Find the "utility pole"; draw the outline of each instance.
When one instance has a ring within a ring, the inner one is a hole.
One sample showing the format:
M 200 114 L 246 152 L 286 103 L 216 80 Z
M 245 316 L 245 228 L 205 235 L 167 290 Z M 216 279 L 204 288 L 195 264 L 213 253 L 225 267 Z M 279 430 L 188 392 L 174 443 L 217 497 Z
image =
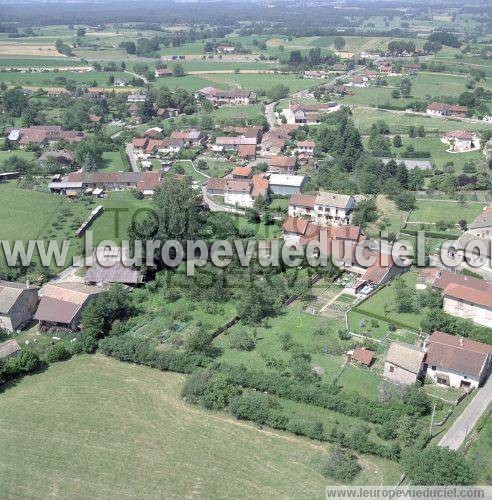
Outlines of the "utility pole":
M 429 431 L 429 435 L 431 439 L 432 437 L 432 432 L 434 421 L 436 406 L 436 402 L 433 407 L 433 409 L 430 424 Z

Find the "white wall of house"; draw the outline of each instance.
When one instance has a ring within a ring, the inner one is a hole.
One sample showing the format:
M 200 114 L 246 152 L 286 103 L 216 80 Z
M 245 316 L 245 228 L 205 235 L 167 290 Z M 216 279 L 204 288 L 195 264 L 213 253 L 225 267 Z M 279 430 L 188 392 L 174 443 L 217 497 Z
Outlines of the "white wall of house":
M 225 192 L 224 197 L 224 201 L 226 204 L 235 205 L 246 208 L 250 208 L 253 207 L 254 200 L 249 193 L 243 193 Z
M 443 307 L 444 311 L 454 316 L 471 320 L 475 323 L 487 327 L 492 328 L 492 310 L 449 297 L 444 297 Z
M 305 207 L 297 206 L 293 206 L 289 205 L 288 210 L 288 212 L 289 216 L 294 217 L 298 217 L 311 216 L 312 218 L 313 213 L 313 209 L 310 209 Z
M 474 377 L 467 376 L 466 374 L 460 373 L 456 373 L 436 366 L 434 370 L 432 366 L 428 366 L 427 370 L 426 375 L 434 381 L 432 382 L 442 385 L 447 385 L 452 387 L 459 388 L 462 386 L 462 382 L 466 387 L 472 388 L 476 388 L 480 385 L 480 380 Z

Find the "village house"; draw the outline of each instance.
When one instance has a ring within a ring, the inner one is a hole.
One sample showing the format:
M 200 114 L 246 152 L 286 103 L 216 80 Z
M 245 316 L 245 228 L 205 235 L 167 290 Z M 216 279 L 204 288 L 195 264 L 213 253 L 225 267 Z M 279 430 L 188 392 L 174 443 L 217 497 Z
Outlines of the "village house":
M 67 96 L 71 93 L 67 90 L 62 88 L 51 88 L 53 89 L 48 89 L 46 92 L 47 96 L 50 97 L 57 98 L 63 96 Z
M 355 199 L 351 196 L 325 192 L 321 192 L 317 195 L 294 195 L 290 198 L 288 212 L 291 217 L 300 217 L 309 216 L 312 221 L 324 225 L 328 225 L 333 224 L 337 225 L 342 224 L 349 224 L 351 214 L 355 206 Z
M 14 282 L 0 281 L 0 328 L 10 333 L 21 329 L 31 321 L 37 306 L 38 300 L 38 287 Z
M 196 99 L 208 99 L 214 106 L 229 105 L 237 106 L 250 104 L 256 101 L 257 97 L 255 92 L 244 90 L 237 88 L 230 90 L 223 90 L 212 87 L 206 87 L 197 91 L 195 94 Z
M 311 140 L 305 140 L 303 141 L 298 141 L 296 144 L 295 152 L 297 155 L 299 160 L 306 160 L 312 158 L 314 155 L 315 146 L 316 146 L 315 142 Z
M 426 375 L 436 383 L 442 385 L 469 390 L 476 388 L 482 384 L 490 372 L 492 364 L 492 346 L 465 338 L 452 335 L 436 330 L 427 340 L 425 346 L 427 351 L 425 361 Z
M 287 141 L 290 140 L 290 136 L 286 133 L 277 129 L 273 129 L 264 134 L 263 134 L 260 147 L 262 156 L 266 156 L 279 155 L 283 152 L 286 146 Z
M 175 108 L 168 107 L 166 108 L 160 108 L 158 107 L 156 111 L 156 116 L 163 119 L 167 119 L 171 118 L 178 117 L 180 113 L 179 109 Z
M 354 76 L 345 86 L 359 88 L 364 88 L 369 86 L 367 79 L 363 79 L 365 78 L 361 76 Z
M 468 319 L 481 326 L 492 327 L 492 282 L 458 273 L 443 270 L 438 272 L 433 283 L 433 288 L 442 292 L 443 298 L 443 310 L 449 314 L 458 317 Z
M 123 87 L 127 85 L 127 80 L 126 80 L 122 78 L 116 78 L 114 81 L 114 86 L 117 87 Z
M 480 137 L 478 133 L 465 131 L 466 130 L 457 130 L 448 132 L 443 136 L 441 138 L 441 142 L 449 145 L 449 152 L 456 152 L 454 153 L 472 151 L 480 148 Z
M 109 248 L 105 247 L 96 249 L 84 278 L 85 283 L 95 285 L 105 283 L 117 283 L 134 286 L 141 284 L 143 281 L 143 275 L 140 271 L 130 266 L 126 265 L 123 257 L 122 248 L 118 247 L 113 247 Z
M 236 166 L 232 171 L 229 176 L 233 179 L 252 179 L 253 175 L 253 171 L 251 167 L 245 166 Z
M 143 133 L 144 137 L 148 137 L 149 139 L 153 139 L 159 136 L 163 131 L 163 129 L 159 127 L 153 127 L 148 129 Z
M 99 87 L 91 87 L 87 89 L 88 90 L 84 93 L 83 97 L 90 100 L 95 101 L 105 101 L 107 98 L 106 93 L 104 89 Z
M 212 150 L 217 152 L 228 151 L 237 151 L 240 146 L 254 146 L 256 151 L 257 138 L 255 137 L 233 136 L 235 137 L 227 136 L 223 136 L 221 137 L 217 137 L 214 145 L 212 145 Z
M 423 362 L 426 352 L 422 349 L 409 344 L 393 341 L 390 345 L 385 357 L 383 376 L 393 382 L 400 384 L 413 384 L 422 378 L 424 371 Z
M 268 172 L 277 173 L 288 174 L 295 173 L 297 166 L 297 160 L 295 156 L 273 156 L 268 159 Z
M 268 197 L 268 180 L 265 176 L 261 174 L 250 177 L 238 177 L 236 172 L 236 178 L 210 178 L 207 183 L 207 193 L 211 195 L 223 196 L 225 204 L 246 208 L 251 208 L 257 198 L 261 196 L 265 201 Z
M 216 49 L 217 53 L 222 54 L 231 54 L 235 52 L 236 52 L 236 47 L 233 45 L 229 45 L 219 44 Z
M 163 178 L 160 172 L 90 172 L 80 171 L 70 173 L 59 181 L 51 182 L 48 187 L 51 193 L 63 194 L 68 196 L 69 192 L 81 193 L 87 190 L 92 190 L 99 189 L 107 191 L 115 191 L 129 189 L 133 188 L 151 197 L 156 187 L 162 184 Z
M 84 138 L 85 134 L 82 132 L 70 130 L 62 130 L 62 126 L 48 125 L 42 125 L 23 128 L 7 128 L 4 133 L 7 139 L 11 142 L 17 143 L 20 148 L 24 148 L 30 145 L 37 145 L 43 147 L 55 144 L 60 141 L 64 141 L 71 144 L 75 144 L 79 142 Z
M 171 133 L 170 138 L 174 140 L 183 140 L 185 147 L 194 147 L 201 146 L 206 143 L 207 137 L 206 133 L 201 130 L 196 128 L 191 128 L 193 129 L 176 130 Z
M 323 70 L 305 70 L 303 74 L 304 78 L 317 79 L 321 79 L 326 78 L 330 75 L 327 71 Z
M 169 77 L 173 76 L 173 72 L 170 69 L 164 68 L 160 69 L 156 69 L 155 72 L 155 77 L 158 78 L 165 77 Z
M 484 209 L 468 226 L 467 232 L 474 236 L 478 238 L 482 238 L 492 240 L 492 205 Z
M 43 327 L 59 327 L 74 330 L 78 329 L 83 309 L 99 294 L 105 291 L 102 287 L 91 287 L 82 283 L 68 283 L 50 283 L 43 288 L 40 294 L 41 298 L 34 319 L 39 321 Z
M 127 102 L 130 103 L 141 103 L 145 102 L 146 98 L 146 96 L 147 95 L 143 94 L 132 93 L 127 96 Z
M 440 116 L 447 117 L 445 116 L 458 117 L 466 117 L 468 113 L 468 108 L 465 106 L 454 105 L 443 103 L 433 102 L 427 106 L 426 114 L 433 116 Z
M 321 122 L 322 116 L 325 114 L 331 113 L 339 110 L 340 106 L 336 103 L 332 102 L 322 103 L 298 103 L 293 101 L 289 103 L 289 108 L 284 109 L 282 113 L 286 120 L 287 124 L 304 124 L 313 125 Z

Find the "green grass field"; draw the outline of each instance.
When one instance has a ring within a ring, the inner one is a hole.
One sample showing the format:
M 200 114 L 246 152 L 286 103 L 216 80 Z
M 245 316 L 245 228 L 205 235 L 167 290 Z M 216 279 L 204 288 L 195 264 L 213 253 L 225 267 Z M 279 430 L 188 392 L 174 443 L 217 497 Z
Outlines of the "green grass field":
M 464 219 L 468 222 L 472 222 L 474 218 L 480 214 L 486 205 L 479 203 L 459 202 L 451 200 L 426 200 L 420 199 L 417 201 L 416 208 L 410 213 L 409 222 L 417 222 L 434 223 L 443 220 L 450 223 L 457 224 L 459 220 Z
M 492 484 L 492 417 L 490 411 L 483 426 L 479 431 L 475 438 L 475 440 L 468 450 L 467 455 L 476 465 L 476 470 L 478 475 L 477 484 Z
M 26 377 L 12 387 L 7 387 L 0 396 L 0 489 L 4 498 L 23 497 L 35 498 L 58 497 L 83 498 L 105 498 L 117 496 L 121 498 L 152 497 L 157 493 L 166 497 L 241 498 L 273 497 L 294 498 L 321 498 L 328 483 L 319 473 L 322 460 L 328 455 L 328 446 L 269 429 L 262 430 L 223 414 L 213 413 L 183 403 L 178 396 L 184 377 L 129 364 L 125 364 L 99 356 L 83 356 L 52 366 L 45 372 Z M 361 461 L 364 470 L 356 480 L 361 483 L 394 484 L 399 474 L 397 464 L 364 456 Z
M 119 152 L 104 152 L 102 156 L 103 161 L 98 171 L 103 172 L 112 172 L 125 171 L 129 169 L 124 165 Z
M 396 310 L 395 299 L 395 290 L 394 281 L 388 285 L 383 287 L 361 304 L 352 310 L 361 313 L 368 313 L 367 316 L 371 317 L 371 313 L 383 317 L 387 318 L 388 322 L 395 322 L 398 326 L 402 326 L 414 330 L 419 330 L 420 323 L 425 316 L 426 311 L 425 308 L 421 308 L 411 313 L 400 313 Z M 402 277 L 410 289 L 418 293 L 415 288 L 417 281 L 417 272 L 406 272 Z M 380 324 L 382 328 L 385 326 L 383 320 L 377 319 L 376 321 Z
M 13 240 L 17 239 L 24 240 L 37 238 L 55 219 L 62 204 L 62 198 L 45 193 L 17 189 L 15 180 L 7 182 L 0 183 L 0 206 L 2 213 L 2 224 L 0 224 L 0 240 Z
M 281 349 L 281 336 L 289 332 L 292 336 L 293 340 L 305 348 L 312 358 L 312 364 L 322 367 L 326 373 L 321 377 L 326 381 L 332 381 L 339 372 L 346 355 L 338 355 L 326 354 L 322 351 L 324 347 L 335 347 L 349 345 L 338 339 L 338 330 L 342 326 L 338 323 L 321 316 L 315 316 L 305 313 L 302 306 L 298 301 L 284 309 L 281 314 L 269 320 L 267 327 L 260 327 L 256 329 L 257 340 L 255 350 L 248 352 L 230 348 L 230 336 L 237 331 L 247 331 L 252 333 L 252 329 L 238 323 L 225 334 L 220 336 L 213 344 L 223 349 L 221 360 L 228 363 L 243 364 L 247 367 L 255 369 L 268 369 L 265 361 L 266 357 L 272 356 L 279 360 L 283 360 L 288 366 L 289 352 Z M 317 334 L 318 330 L 323 333 Z
M 427 131 L 434 132 L 445 132 L 460 129 L 476 131 L 485 131 L 490 129 L 490 126 L 450 119 L 443 119 L 430 117 L 426 115 L 396 114 L 386 110 L 378 109 L 363 109 L 355 107 L 352 111 L 354 123 L 362 133 L 369 133 L 372 124 L 380 120 L 384 121 L 389 125 L 391 133 L 399 134 L 407 134 L 410 126 L 416 127 L 423 125 Z

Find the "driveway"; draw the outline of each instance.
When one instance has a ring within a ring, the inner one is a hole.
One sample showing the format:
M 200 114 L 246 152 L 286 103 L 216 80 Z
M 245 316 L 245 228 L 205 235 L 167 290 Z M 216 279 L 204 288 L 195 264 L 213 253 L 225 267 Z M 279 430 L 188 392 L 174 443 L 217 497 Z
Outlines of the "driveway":
M 239 215 L 243 215 L 246 213 L 242 210 L 232 207 L 228 206 L 224 206 L 213 201 L 208 195 L 206 185 L 202 185 L 202 191 L 203 199 L 209 208 L 211 212 L 221 212 L 234 213 Z
M 483 387 L 477 390 L 475 395 L 472 400 L 457 419 L 448 430 L 438 444 L 442 447 L 448 447 L 452 450 L 456 450 L 460 448 L 468 434 L 470 433 L 480 418 L 487 410 L 492 401 L 492 376 L 489 376 L 489 379 Z

